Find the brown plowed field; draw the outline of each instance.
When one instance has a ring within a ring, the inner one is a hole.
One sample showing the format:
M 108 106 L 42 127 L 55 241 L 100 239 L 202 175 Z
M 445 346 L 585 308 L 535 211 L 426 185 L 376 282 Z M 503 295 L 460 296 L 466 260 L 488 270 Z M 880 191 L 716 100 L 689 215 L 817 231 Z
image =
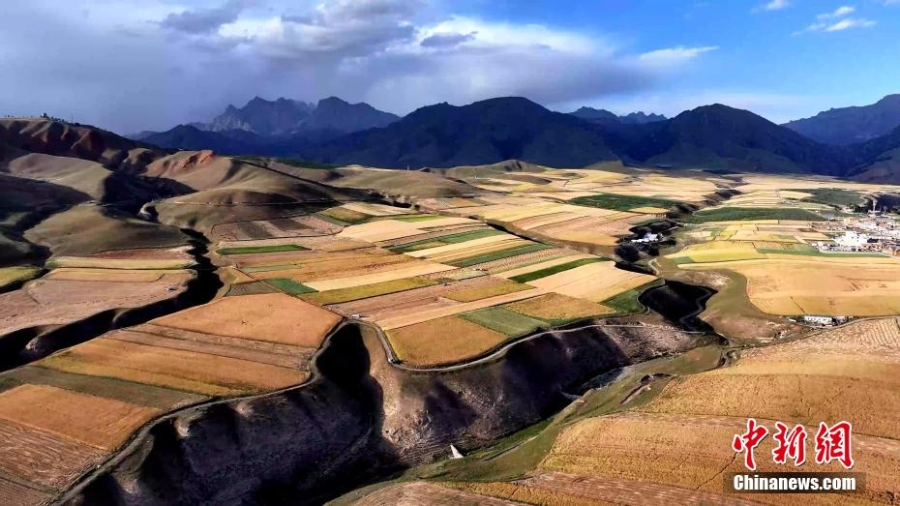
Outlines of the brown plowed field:
M 52 495 L 23 486 L 7 480 L 0 477 L 0 498 L 4 498 L 4 506 L 32 506 L 45 503 Z
M 61 487 L 74 478 L 85 468 L 99 461 L 104 455 L 103 451 L 92 446 L 15 423 L 0 421 L 0 471 L 34 483 L 53 488 Z M 5 501 L 6 497 L 0 496 Z
M 147 420 L 160 413 L 160 410 L 114 400 L 78 393 L 43 385 L 23 385 L 0 393 L 0 419 L 20 424 L 99 448 L 109 450 L 121 444 L 129 434 Z
M 201 333 L 287 344 L 311 348 L 318 348 L 325 336 L 340 320 L 340 316 L 311 304 L 282 293 L 276 293 L 223 298 L 208 304 L 183 311 L 156 320 L 152 323 L 164 326 L 179 328 Z
M 224 357 L 287 368 L 300 368 L 302 357 L 296 356 L 252 351 L 240 346 L 231 346 L 224 344 L 216 344 L 208 341 L 200 342 L 189 340 L 168 338 L 150 334 L 146 334 L 129 330 L 126 330 L 107 336 L 108 339 L 169 349 L 187 351 Z
M 165 274 L 158 281 L 147 283 L 137 283 L 108 281 L 83 281 L 40 279 L 30 283 L 22 289 L 0 295 L 0 335 L 12 332 L 19 329 L 42 325 L 67 324 L 109 309 L 139 307 L 177 296 L 184 290 L 184 285 L 191 277 L 189 273 Z

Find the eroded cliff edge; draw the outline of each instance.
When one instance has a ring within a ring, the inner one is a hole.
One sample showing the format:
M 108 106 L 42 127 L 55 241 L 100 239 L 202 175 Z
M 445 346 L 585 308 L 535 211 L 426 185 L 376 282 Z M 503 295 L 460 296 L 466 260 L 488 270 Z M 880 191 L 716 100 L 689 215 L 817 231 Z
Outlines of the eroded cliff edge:
M 401 469 L 446 457 L 451 443 L 464 450 L 485 445 L 547 417 L 568 403 L 566 394 L 597 375 L 657 356 L 683 351 L 709 341 L 706 336 L 650 327 L 596 327 L 566 332 L 565 328 L 520 342 L 495 359 L 465 368 L 442 372 L 416 372 L 400 370 L 387 362 L 376 330 L 348 323 L 334 333 L 314 362 L 315 378 L 306 385 L 262 396 L 212 403 L 171 414 L 150 425 L 118 456 L 60 499 L 60 503 L 149 505 L 190 504 L 315 504 Z

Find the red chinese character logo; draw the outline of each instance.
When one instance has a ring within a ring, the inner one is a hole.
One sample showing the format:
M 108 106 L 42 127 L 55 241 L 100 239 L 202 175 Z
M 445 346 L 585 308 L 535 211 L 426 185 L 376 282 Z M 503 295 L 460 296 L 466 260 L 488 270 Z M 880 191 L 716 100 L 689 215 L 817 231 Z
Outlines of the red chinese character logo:
M 852 426 L 850 422 L 843 421 L 829 427 L 822 421 L 815 437 L 815 451 L 817 464 L 825 464 L 835 460 L 839 461 L 846 469 L 850 469 L 854 465 L 854 461 L 852 457 L 851 442 Z
M 806 458 L 805 447 L 807 437 L 807 433 L 805 429 L 802 425 L 797 425 L 788 433 L 787 426 L 780 422 L 776 422 L 777 431 L 773 436 L 779 445 L 772 452 L 774 462 L 778 464 L 785 464 L 788 458 L 793 459 L 795 467 L 803 464 Z
M 747 431 L 743 434 L 739 435 L 735 435 L 732 445 L 734 452 L 746 452 L 745 457 L 745 466 L 751 471 L 756 470 L 756 466 L 754 458 L 753 451 L 765 437 L 768 433 L 768 428 L 757 424 L 755 419 L 749 418 L 747 421 Z

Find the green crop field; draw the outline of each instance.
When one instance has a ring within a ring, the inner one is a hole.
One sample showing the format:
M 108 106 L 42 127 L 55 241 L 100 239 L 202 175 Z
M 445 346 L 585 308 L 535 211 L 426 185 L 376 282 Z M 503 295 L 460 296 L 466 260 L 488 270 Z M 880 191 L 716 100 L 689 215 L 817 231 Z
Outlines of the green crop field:
M 492 236 L 504 234 L 504 232 L 489 228 L 481 229 L 451 234 L 444 236 L 421 240 L 394 246 L 388 249 L 391 251 L 399 253 L 405 253 L 444 245 L 460 243 Z
M 725 207 L 715 209 L 700 211 L 692 215 L 688 221 L 694 223 L 699 223 L 727 221 L 785 220 L 804 221 L 826 221 L 822 216 L 806 210 L 797 208 L 758 208 Z
M 315 290 L 294 280 L 285 278 L 275 278 L 266 280 L 267 283 L 283 291 L 292 295 L 299 295 L 311 293 L 315 293 Z
M 511 280 L 521 283 L 525 283 L 579 267 L 593 263 L 605 261 L 609 261 L 609 259 L 597 257 L 598 258 L 587 258 L 577 260 L 563 264 L 516 276 L 510 277 Z
M 339 225 L 350 224 L 359 224 L 367 221 L 372 217 L 365 214 L 340 207 L 336 207 L 322 211 L 315 215 L 318 216 L 326 219 L 326 220 Z
M 797 190 L 807 193 L 811 193 L 812 197 L 804 199 L 806 201 L 835 206 L 853 206 L 862 205 L 864 202 L 863 196 L 858 192 L 841 189 L 814 189 L 810 190 Z
M 266 253 L 301 251 L 308 250 L 305 247 L 293 244 L 288 244 L 284 245 L 265 246 L 251 247 L 243 247 L 225 248 L 217 250 L 218 255 L 238 255 L 243 254 Z
M 461 314 L 460 316 L 467 320 L 504 334 L 510 337 L 519 337 L 530 333 L 540 328 L 549 327 L 546 322 L 533 318 L 505 309 L 498 307 L 493 307 Z
M 679 202 L 666 199 L 647 197 L 642 197 L 603 193 L 595 195 L 580 197 L 569 200 L 570 203 L 582 206 L 624 211 L 642 207 L 655 207 L 667 209 L 680 203 Z
M 433 285 L 438 282 L 426 278 L 414 277 L 355 287 L 323 291 L 303 297 L 304 300 L 322 305 L 336 304 L 366 298 L 389 294 Z
M 516 247 L 476 256 L 453 262 L 448 262 L 448 265 L 452 265 L 458 267 L 468 267 L 482 263 L 493 261 L 543 250 L 553 248 L 552 246 L 536 243 Z

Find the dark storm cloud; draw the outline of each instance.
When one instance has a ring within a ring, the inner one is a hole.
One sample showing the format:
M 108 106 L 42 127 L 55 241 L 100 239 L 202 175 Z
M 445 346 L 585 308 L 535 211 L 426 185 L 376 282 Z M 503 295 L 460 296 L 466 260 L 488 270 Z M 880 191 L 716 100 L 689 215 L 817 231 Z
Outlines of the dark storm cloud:
M 178 13 L 169 14 L 160 25 L 165 28 L 195 34 L 204 34 L 215 33 L 222 25 L 235 22 L 248 4 L 248 0 L 230 0 L 219 7 L 211 9 L 188 10 Z
M 497 96 L 522 95 L 548 105 L 652 88 L 668 75 L 634 55 L 622 55 L 602 41 L 570 32 L 533 25 L 518 25 L 431 14 L 417 20 L 424 3 L 395 0 L 310 0 L 318 5 L 301 9 L 291 0 L 268 0 L 210 3 L 173 14 L 171 0 L 85 0 L 76 6 L 65 0 L 34 0 L 5 3 L 0 21 L 0 76 L 0 114 L 54 114 L 125 133 L 149 129 L 167 129 L 179 123 L 210 120 L 229 103 L 240 105 L 257 95 L 272 99 L 281 96 L 310 101 L 334 94 L 350 101 L 366 101 L 383 110 L 404 114 L 420 106 L 443 101 L 460 104 Z M 86 19 L 80 14 L 85 7 L 91 13 Z
M 478 32 L 472 32 L 467 34 L 460 34 L 456 33 L 450 34 L 438 34 L 432 35 L 422 40 L 420 44 L 422 47 L 433 48 L 444 48 L 455 47 L 465 42 L 474 40 Z

